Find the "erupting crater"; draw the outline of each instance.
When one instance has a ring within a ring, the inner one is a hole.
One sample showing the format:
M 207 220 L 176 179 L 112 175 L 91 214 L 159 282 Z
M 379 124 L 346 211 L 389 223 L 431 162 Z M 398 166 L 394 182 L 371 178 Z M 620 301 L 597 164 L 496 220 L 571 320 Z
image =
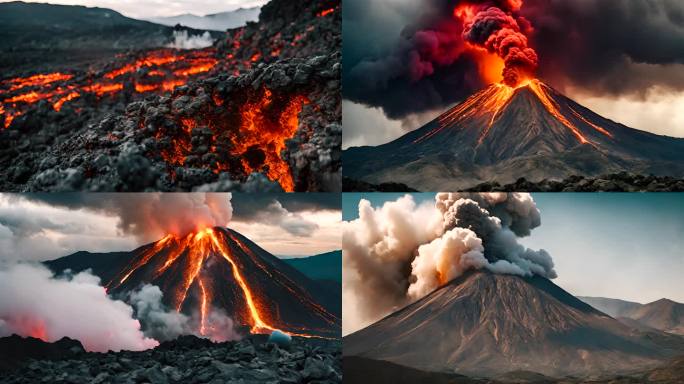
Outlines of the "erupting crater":
M 250 333 L 269 333 L 275 330 L 280 330 L 295 336 L 308 337 L 335 337 L 340 331 L 340 314 L 333 303 L 335 299 L 321 289 L 316 282 L 310 280 L 277 258 L 260 248 L 240 234 L 229 229 L 216 227 L 202 229 L 184 236 L 168 235 L 158 241 L 133 251 L 110 274 L 107 290 L 113 295 L 134 290 L 145 284 L 158 285 L 164 293 L 164 303 L 178 311 L 187 314 L 200 314 L 199 333 L 204 335 L 210 332 L 208 319 L 212 308 L 222 309 L 238 324 L 249 328 Z

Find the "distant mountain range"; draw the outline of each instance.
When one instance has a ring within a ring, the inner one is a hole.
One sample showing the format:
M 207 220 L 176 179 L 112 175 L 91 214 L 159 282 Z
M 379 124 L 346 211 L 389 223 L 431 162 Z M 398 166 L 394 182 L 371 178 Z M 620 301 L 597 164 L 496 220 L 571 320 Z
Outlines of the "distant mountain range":
M 315 280 L 326 280 L 335 281 L 341 283 L 342 281 L 342 250 L 338 250 L 313 256 L 301 258 L 294 258 L 282 259 L 288 264 L 297 269 L 308 277 Z
M 248 21 L 257 21 L 259 17 L 260 11 L 259 7 L 242 8 L 232 11 L 200 16 L 188 13 L 169 17 L 150 18 L 149 21 L 168 26 L 174 26 L 178 24 L 188 27 L 193 28 L 206 30 L 223 31 L 245 25 Z
M 680 303 L 664 298 L 650 303 L 644 304 L 621 300 L 598 297 L 579 297 L 581 300 L 619 320 L 627 325 L 643 329 L 654 329 L 675 334 L 684 335 L 684 304 Z

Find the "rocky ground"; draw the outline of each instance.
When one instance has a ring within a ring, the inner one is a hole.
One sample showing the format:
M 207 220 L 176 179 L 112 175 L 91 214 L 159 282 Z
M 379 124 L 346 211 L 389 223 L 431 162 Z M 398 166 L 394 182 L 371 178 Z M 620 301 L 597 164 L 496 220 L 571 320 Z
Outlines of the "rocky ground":
M 341 13 L 338 0 L 301 0 L 295 1 L 273 0 L 262 8 L 259 22 L 229 31 L 204 53 L 218 62 L 213 69 L 164 94 L 140 93 L 134 88 L 151 70 L 146 68 L 115 78 L 124 88 L 118 93 L 101 96 L 85 93 L 56 110 L 51 102 L 39 101 L 11 121 L 7 129 L 0 129 L 0 190 L 18 192 L 41 191 L 194 191 L 339 191 L 341 187 L 341 101 L 340 97 Z M 52 68 L 73 75 L 71 83 L 54 83 L 53 88 L 70 87 L 144 57 L 147 52 L 132 52 L 92 72 L 71 71 L 67 68 Z M 23 108 L 22 103 L 4 108 Z
M 592 178 L 586 178 L 582 176 L 572 176 L 562 181 L 544 180 L 537 182 L 532 182 L 522 178 L 511 184 L 501 185 L 496 182 L 483 183 L 466 191 L 473 192 L 511 192 L 515 191 L 538 192 L 653 192 L 684 192 L 684 180 L 670 177 L 636 175 L 627 173 L 619 173 Z
M 182 383 L 186 384 L 213 383 L 342 383 L 341 356 L 341 341 L 294 338 L 290 346 L 283 347 L 267 342 L 265 336 L 253 336 L 237 342 L 215 343 L 192 336 L 185 336 L 170 342 L 165 342 L 155 349 L 141 352 L 93 353 L 74 351 L 65 354 L 63 358 L 54 358 L 47 360 L 28 360 L 19 368 L 0 373 L 0 383 L 140 383 L 163 384 Z

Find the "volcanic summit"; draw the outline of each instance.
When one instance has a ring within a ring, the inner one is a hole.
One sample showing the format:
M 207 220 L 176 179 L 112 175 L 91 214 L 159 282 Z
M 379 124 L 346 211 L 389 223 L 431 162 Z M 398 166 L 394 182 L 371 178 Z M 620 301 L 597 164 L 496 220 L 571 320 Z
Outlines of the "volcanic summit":
M 60 272 L 65 270 L 80 271 L 89 268 L 103 280 L 110 295 L 122 297 L 146 284 L 158 285 L 164 294 L 164 304 L 178 312 L 200 315 L 199 334 L 209 333 L 208 315 L 211 308 L 221 308 L 238 324 L 248 328 L 251 333 L 268 333 L 277 330 L 304 337 L 335 337 L 339 335 L 341 325 L 339 296 L 314 280 L 308 278 L 281 260 L 267 252 L 239 233 L 228 228 L 217 227 L 200 230 L 183 236 L 168 235 L 156 242 L 142 246 L 130 252 L 95 254 L 81 252 L 46 263 L 52 270 Z
M 485 182 L 511 183 L 522 177 L 534 181 L 545 179 L 561 179 L 576 175 L 588 177 L 623 172 L 684 177 L 684 139 L 661 136 L 627 127 L 603 117 L 565 96 L 539 80 L 524 80 L 515 86 L 495 83 L 468 98 L 426 125 L 389 143 L 374 147 L 354 147 L 343 152 L 346 177 L 375 184 L 398 182 L 418 190 L 463 190 Z

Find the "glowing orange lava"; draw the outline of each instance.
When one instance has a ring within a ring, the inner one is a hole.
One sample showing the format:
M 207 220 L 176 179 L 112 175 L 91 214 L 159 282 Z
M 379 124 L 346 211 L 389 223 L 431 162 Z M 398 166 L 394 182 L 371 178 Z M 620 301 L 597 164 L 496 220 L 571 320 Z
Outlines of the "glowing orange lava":
M 277 311 L 269 310 L 267 306 L 250 285 L 247 278 L 243 273 L 244 267 L 227 242 L 227 236 L 238 244 L 239 248 L 277 283 L 287 287 L 293 295 L 308 305 L 330 324 L 334 326 L 336 317 L 317 304 L 303 290 L 295 290 L 296 284 L 276 269 L 277 277 L 268 271 L 262 261 L 241 241 L 230 233 L 226 235 L 212 228 L 206 228 L 182 237 L 171 235 L 165 237 L 142 251 L 141 255 L 108 284 L 108 289 L 116 288 L 125 282 L 134 273 L 147 265 L 152 257 L 163 250 L 166 259 L 162 266 L 154 269 L 155 279 L 174 264 L 178 267 L 185 265 L 182 275 L 182 282 L 175 295 L 173 302 L 176 311 L 181 312 L 188 302 L 188 295 L 192 287 L 198 295 L 200 323 L 199 328 L 200 335 L 210 335 L 212 330 L 210 320 L 211 304 L 213 296 L 211 283 L 206 280 L 205 269 L 211 262 L 210 257 L 219 257 L 230 265 L 232 277 L 244 299 L 245 311 L 243 318 L 250 324 L 250 333 L 267 333 L 287 327 L 286 332 L 294 336 L 309 337 L 320 337 L 306 332 L 307 330 L 285 325 L 276 325 L 279 321 Z
M 59 112 L 64 103 L 71 100 L 78 98 L 81 95 L 79 93 L 74 91 L 56 101 L 53 105 L 54 110 Z
M 584 136 L 579 128 L 564 116 L 559 107 L 547 90 L 546 86 L 537 79 L 525 79 L 514 88 L 502 83 L 495 83 L 483 91 L 470 97 L 443 115 L 439 119 L 439 126 L 414 141 L 415 144 L 430 138 L 447 128 L 452 127 L 468 118 L 487 118 L 487 124 L 482 131 L 478 140 L 478 145 L 483 143 L 493 125 L 498 121 L 501 113 L 512 99 L 513 95 L 521 88 L 527 88 L 534 94 L 544 107 L 546 111 L 571 132 L 581 144 L 595 145 Z M 573 110 L 575 117 L 605 135 L 612 136 L 608 131 L 588 121 Z
M 191 77 L 211 71 L 220 62 L 213 57 L 215 49 L 209 49 L 181 52 L 165 49 L 147 52 L 144 56 L 95 78 L 91 75 L 86 77 L 76 77 L 72 74 L 58 73 L 39 74 L 27 77 L 10 79 L 0 82 L 0 115 L 4 115 L 4 127 L 8 128 L 16 117 L 26 113 L 30 106 L 42 100 L 49 102 L 58 113 L 64 104 L 79 98 L 88 93 L 93 93 L 99 98 L 116 94 L 124 90 L 129 81 L 134 84 L 133 89 L 138 93 L 161 92 L 169 92 L 187 83 Z M 133 80 L 123 76 L 125 75 L 133 76 Z
M 9 81 L 12 85 L 9 90 L 10 92 L 18 90 L 25 87 L 43 86 L 59 81 L 65 81 L 71 79 L 74 75 L 59 73 L 51 73 L 49 74 L 40 74 L 32 76 L 25 78 L 16 78 Z
M 317 17 L 324 17 L 335 12 L 335 8 L 329 8 L 331 9 L 327 9 L 320 11 L 318 14 L 317 12 Z
M 240 113 L 242 122 L 238 132 L 239 136 L 234 138 L 234 145 L 233 154 L 242 156 L 252 147 L 257 147 L 263 151 L 265 158 L 264 163 L 268 168 L 267 175 L 270 180 L 279 182 L 285 192 L 293 192 L 295 187 L 291 172 L 288 163 L 282 159 L 281 154 L 287 140 L 293 137 L 299 128 L 299 116 L 304 104 L 310 102 L 303 96 L 295 96 L 288 100 L 286 105 L 276 122 L 266 113 L 273 102 L 271 90 L 265 89 L 261 98 L 255 102 L 248 102 L 243 105 Z M 248 174 L 258 170 L 243 156 L 243 165 Z

